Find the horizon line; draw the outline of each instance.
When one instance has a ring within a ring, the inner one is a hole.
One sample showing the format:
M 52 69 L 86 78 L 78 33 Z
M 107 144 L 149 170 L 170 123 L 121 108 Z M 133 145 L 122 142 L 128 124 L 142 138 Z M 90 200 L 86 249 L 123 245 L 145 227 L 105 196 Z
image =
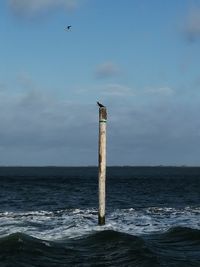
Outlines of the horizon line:
M 98 165 L 61 165 L 0 165 L 0 168 L 98 168 Z M 193 167 L 194 168 L 200 167 L 200 165 L 188 165 L 184 164 L 180 165 L 166 165 L 160 164 L 158 165 L 108 165 L 107 168 L 120 167 L 118 168 L 129 167 L 135 168 L 138 167 L 147 167 L 151 168 L 156 167 L 166 167 L 189 168 Z

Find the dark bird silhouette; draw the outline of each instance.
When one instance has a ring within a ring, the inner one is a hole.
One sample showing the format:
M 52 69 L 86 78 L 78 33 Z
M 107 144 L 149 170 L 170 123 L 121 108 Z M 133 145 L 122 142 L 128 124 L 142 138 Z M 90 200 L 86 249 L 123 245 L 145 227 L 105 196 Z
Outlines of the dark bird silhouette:
M 97 101 L 97 103 L 100 108 L 104 107 L 106 107 Z
M 70 25 L 69 25 L 64 29 L 67 31 L 69 31 L 70 30 L 72 26 Z

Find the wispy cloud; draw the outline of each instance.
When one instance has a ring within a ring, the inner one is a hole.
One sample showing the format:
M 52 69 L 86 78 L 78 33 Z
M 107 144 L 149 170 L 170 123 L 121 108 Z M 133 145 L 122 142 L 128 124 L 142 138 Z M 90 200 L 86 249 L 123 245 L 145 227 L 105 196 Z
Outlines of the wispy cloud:
M 109 96 L 120 96 L 129 97 L 130 95 L 134 95 L 135 93 L 135 91 L 133 89 L 123 85 L 117 84 L 108 84 L 104 86 L 101 91 L 102 91 L 102 94 Z
M 194 7 L 190 9 L 187 15 L 184 26 L 184 32 L 186 39 L 190 42 L 194 42 L 198 40 L 200 40 L 200 8 L 198 7 L 194 8 Z
M 96 71 L 95 73 L 97 78 L 103 79 L 108 78 L 115 76 L 119 74 L 120 70 L 117 64 L 114 63 L 110 61 L 102 63 L 98 67 L 97 65 Z
M 149 94 L 161 96 L 170 96 L 174 94 L 174 90 L 172 88 L 168 87 L 160 87 L 158 88 L 154 88 L 146 89 L 145 92 Z
M 156 97 L 164 98 L 166 97 L 170 97 L 174 95 L 176 91 L 172 88 L 167 86 L 154 87 L 142 88 L 135 88 L 129 87 L 123 84 L 115 83 L 108 83 L 96 88 L 96 92 L 99 92 L 101 95 L 106 96 L 110 98 L 115 97 L 121 97 L 126 98 L 130 100 L 132 96 L 133 97 L 138 99 L 140 98 L 143 99 L 150 96 L 153 98 Z
M 19 15 L 30 17 L 37 15 L 50 10 L 57 9 L 64 9 L 68 11 L 74 10 L 75 9 L 79 6 L 80 2 L 80 0 L 8 0 L 9 6 L 13 12 Z

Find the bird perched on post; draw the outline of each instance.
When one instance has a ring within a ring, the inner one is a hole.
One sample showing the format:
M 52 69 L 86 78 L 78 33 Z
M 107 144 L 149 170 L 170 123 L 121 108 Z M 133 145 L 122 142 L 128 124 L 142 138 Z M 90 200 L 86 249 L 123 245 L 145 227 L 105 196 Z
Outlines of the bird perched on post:
M 101 108 L 106 107 L 97 101 L 98 106 Z

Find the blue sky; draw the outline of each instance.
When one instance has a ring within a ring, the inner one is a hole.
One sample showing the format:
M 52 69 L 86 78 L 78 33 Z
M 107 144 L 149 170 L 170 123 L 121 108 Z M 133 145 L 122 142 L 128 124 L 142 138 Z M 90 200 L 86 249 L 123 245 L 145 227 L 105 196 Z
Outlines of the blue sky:
M 0 154 L 1 152 L 0 165 L 97 165 L 98 110 L 96 100 L 104 103 L 108 110 L 108 165 L 200 165 L 199 155 L 200 139 L 199 105 L 200 87 L 200 1 L 178 0 L 163 1 L 159 0 L 106 0 L 28 0 L 3 0 L 0 4 L 0 31 L 1 35 L 0 50 Z M 68 25 L 72 25 L 70 32 L 63 29 Z

